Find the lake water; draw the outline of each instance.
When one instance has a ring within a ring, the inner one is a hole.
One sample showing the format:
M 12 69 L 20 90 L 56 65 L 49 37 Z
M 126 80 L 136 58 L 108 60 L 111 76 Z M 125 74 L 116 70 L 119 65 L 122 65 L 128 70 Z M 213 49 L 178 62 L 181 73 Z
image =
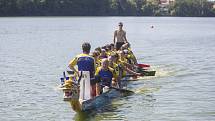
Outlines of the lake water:
M 141 121 L 215 121 L 215 22 L 215 18 L 201 18 L 137 17 L 25 17 L 13 17 L 11 18 L 0 18 L 0 121 L 28 121 L 32 120 L 43 121 L 70 121 L 75 120 L 80 121 L 89 120 L 93 121 L 112 120 Z M 112 42 L 113 38 L 113 32 L 116 28 L 119 21 L 124 22 L 124 28 L 127 33 L 127 37 L 132 46 L 132 48 L 137 57 L 139 62 L 151 64 L 153 69 L 157 71 L 156 77 L 145 77 L 138 81 L 129 83 L 128 87 L 136 93 L 134 95 L 117 100 L 114 100 L 112 104 L 99 111 L 81 115 L 77 114 L 71 109 L 70 105 L 62 100 L 62 92 L 56 89 L 63 71 L 67 68 L 68 62 L 77 54 L 81 52 L 81 47 L 82 42 L 87 41 L 91 42 L 93 48 Z

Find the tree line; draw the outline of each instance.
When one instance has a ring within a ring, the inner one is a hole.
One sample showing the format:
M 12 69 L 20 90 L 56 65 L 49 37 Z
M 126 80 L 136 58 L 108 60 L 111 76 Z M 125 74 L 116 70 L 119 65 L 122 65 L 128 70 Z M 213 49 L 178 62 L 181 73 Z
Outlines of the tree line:
M 175 0 L 175 2 L 164 8 L 161 7 L 159 0 L 0 0 L 0 16 L 215 16 L 215 10 L 213 7 L 214 3 L 207 0 Z

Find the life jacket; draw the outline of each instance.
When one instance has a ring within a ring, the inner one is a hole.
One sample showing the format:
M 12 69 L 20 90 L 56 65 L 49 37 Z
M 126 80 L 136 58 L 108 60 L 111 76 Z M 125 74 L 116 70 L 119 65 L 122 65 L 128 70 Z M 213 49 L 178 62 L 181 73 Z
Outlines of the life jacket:
M 118 67 L 117 67 L 119 70 L 119 74 L 120 78 L 121 78 L 125 76 L 126 76 L 126 71 L 123 69 L 124 65 L 124 61 L 120 60 L 118 62 Z
M 133 64 L 132 59 L 130 54 L 129 53 L 126 57 L 127 63 L 132 64 Z

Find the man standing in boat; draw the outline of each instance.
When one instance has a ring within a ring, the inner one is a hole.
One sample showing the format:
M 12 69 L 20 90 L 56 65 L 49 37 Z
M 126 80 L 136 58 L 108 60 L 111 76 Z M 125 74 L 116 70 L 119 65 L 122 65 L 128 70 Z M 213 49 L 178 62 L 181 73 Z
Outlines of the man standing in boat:
M 83 42 L 82 47 L 83 53 L 78 55 L 73 59 L 71 60 L 69 64 L 69 68 L 73 70 L 75 73 L 79 75 L 79 72 L 86 71 L 88 71 L 90 74 L 90 79 L 94 78 L 95 72 L 95 62 L 94 58 L 89 55 L 91 47 L 90 43 L 86 43 L 88 42 L 84 43 Z M 96 94 L 96 87 L 94 83 L 93 82 L 89 82 L 91 83 L 91 97 L 94 97 Z M 78 66 L 78 70 L 75 69 L 76 64 Z
M 121 22 L 119 22 L 118 27 L 119 25 L 119 29 L 117 31 L 116 29 L 114 33 L 114 37 L 113 41 L 115 45 L 116 50 L 119 50 L 123 44 L 128 43 L 126 36 L 126 31 L 125 31 L 122 29 L 123 25 L 123 23 Z

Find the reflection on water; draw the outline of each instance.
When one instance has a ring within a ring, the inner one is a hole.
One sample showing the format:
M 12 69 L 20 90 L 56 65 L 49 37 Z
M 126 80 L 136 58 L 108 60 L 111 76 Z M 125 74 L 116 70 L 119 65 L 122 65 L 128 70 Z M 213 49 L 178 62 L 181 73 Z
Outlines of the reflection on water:
M 140 81 L 132 82 L 128 83 L 128 89 L 129 89 L 135 92 L 135 94 L 127 97 L 120 98 L 113 100 L 111 104 L 107 105 L 104 107 L 91 111 L 86 112 L 78 113 L 75 114 L 74 120 L 79 121 L 103 121 L 108 120 L 106 121 L 113 120 L 119 120 L 128 121 L 131 119 L 127 118 L 126 112 L 132 113 L 132 112 L 128 111 L 132 109 L 135 104 L 136 109 L 133 110 L 143 110 L 137 105 L 140 105 L 148 108 L 146 109 L 151 111 L 156 100 L 153 94 L 154 92 L 159 91 L 159 89 L 162 87 L 152 87 L 156 85 L 151 85 L 150 81 L 138 80 Z M 133 113 L 129 115 L 136 115 L 136 113 Z M 140 83 L 144 82 L 144 86 Z M 138 82 L 138 86 L 137 84 Z M 132 86 L 133 84 L 133 88 Z
M 162 87 L 141 87 L 143 88 L 136 89 L 135 93 L 140 94 L 151 93 L 156 91 L 160 91 L 158 90 Z
M 93 121 L 110 120 L 123 120 L 124 118 L 118 114 L 117 113 L 119 112 L 118 107 L 122 106 L 123 105 L 122 101 L 120 104 L 120 101 L 114 100 L 113 100 L 111 104 L 105 106 L 95 110 L 89 111 L 84 112 L 76 113 L 74 119 L 76 121 Z
M 132 119 L 128 118 L 127 117 L 127 113 L 131 113 L 129 114 L 133 116 L 137 115 L 136 112 L 134 114 L 133 111 L 144 112 L 146 111 L 146 110 L 142 111 L 142 110 L 144 110 L 137 106 L 141 106 L 147 107 L 147 111 L 147 112 L 151 110 L 152 110 L 154 103 L 156 100 L 151 92 L 147 94 L 142 94 L 144 95 L 136 94 L 135 95 L 128 97 L 126 97 L 122 99 L 114 100 L 110 105 L 103 107 L 103 108 L 88 112 L 76 113 L 74 118 L 72 118 L 76 121 L 103 121 L 118 120 L 129 121 Z M 141 98 L 141 102 L 140 100 Z

